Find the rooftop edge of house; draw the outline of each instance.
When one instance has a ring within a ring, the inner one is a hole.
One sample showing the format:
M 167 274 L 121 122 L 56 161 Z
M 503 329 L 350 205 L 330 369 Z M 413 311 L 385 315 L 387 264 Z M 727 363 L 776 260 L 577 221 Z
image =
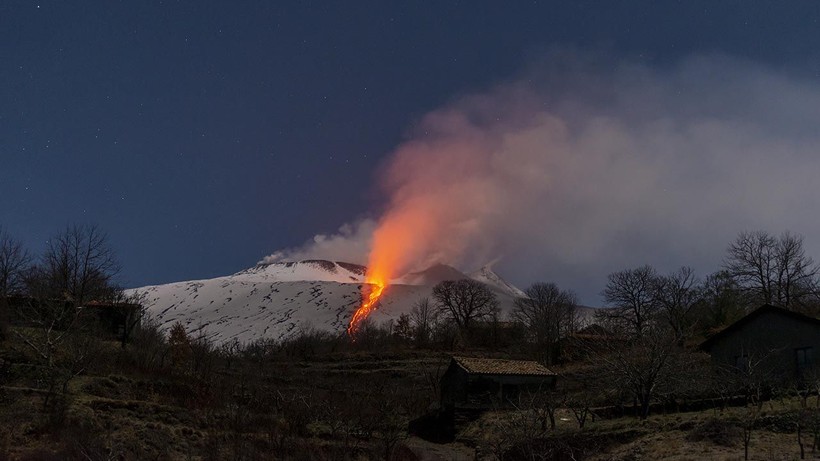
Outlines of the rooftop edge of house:
M 785 308 L 769 304 L 764 304 L 728 326 L 709 337 L 698 346 L 699 349 L 707 351 L 713 346 L 716 341 L 728 335 L 744 326 L 763 314 L 768 313 L 774 313 L 810 323 L 820 326 L 820 319 L 789 310 Z
M 535 361 L 481 358 L 453 356 L 453 361 L 470 374 L 495 375 L 547 376 L 556 376 L 557 374 Z

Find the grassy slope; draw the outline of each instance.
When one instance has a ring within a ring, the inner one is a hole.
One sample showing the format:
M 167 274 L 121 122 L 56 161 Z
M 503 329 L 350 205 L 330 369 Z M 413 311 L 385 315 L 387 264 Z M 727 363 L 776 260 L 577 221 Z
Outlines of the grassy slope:
M 123 364 L 117 343 L 103 343 L 96 365 L 70 383 L 64 412 L 42 408 L 44 392 L 33 364 L 37 360 L 21 342 L 13 340 L 0 344 L 0 365 L 5 364 L 0 401 L 0 458 L 56 459 L 90 457 L 96 460 L 119 454 L 128 459 L 225 459 L 240 453 L 247 459 L 273 457 L 278 446 L 289 459 L 333 459 L 340 453 L 350 453 L 352 459 L 378 455 L 378 433 L 345 432 L 333 424 L 365 412 L 377 393 L 394 388 L 403 404 L 412 403 L 396 424 L 405 428 L 408 418 L 421 414 L 436 396 L 428 378 L 446 362 L 446 354 L 414 352 L 335 354 L 311 360 L 283 359 L 277 361 L 218 363 L 209 382 L 196 381 L 193 377 L 143 372 Z M 643 423 L 629 417 L 591 422 L 581 433 L 568 412 L 559 410 L 556 434 L 574 442 L 592 460 L 672 459 L 743 459 L 743 446 L 736 428 L 717 435 L 703 429 L 710 420 L 730 421 L 741 416 L 743 409 L 732 409 L 722 414 L 712 411 L 653 416 Z M 483 459 L 492 459 L 492 437 L 514 437 L 504 429 L 511 412 L 487 413 L 461 432 L 458 443 L 438 446 L 403 436 L 403 443 L 423 459 L 469 459 L 476 451 Z M 751 442 L 752 459 L 796 459 L 800 455 L 790 414 L 796 404 L 792 399 L 766 403 Z M 288 405 L 302 405 L 286 396 L 301 396 L 306 400 L 304 429 L 296 430 Z M 264 402 L 274 402 L 269 413 L 258 409 Z

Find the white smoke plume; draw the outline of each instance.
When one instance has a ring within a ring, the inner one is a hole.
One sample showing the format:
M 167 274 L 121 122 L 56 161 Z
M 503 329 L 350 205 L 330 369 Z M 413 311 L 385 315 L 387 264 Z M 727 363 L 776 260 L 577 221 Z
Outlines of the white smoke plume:
M 355 222 L 343 224 L 335 234 L 317 234 L 311 240 L 300 247 L 281 250 L 265 257 L 259 262 L 264 264 L 287 261 L 297 261 L 309 259 L 321 259 L 348 262 L 358 264 L 366 264 L 372 235 L 375 228 L 375 222 L 370 219 L 361 219 Z
M 718 269 L 726 246 L 740 231 L 762 229 L 777 233 L 787 229 L 805 235 L 808 253 L 820 257 L 820 221 L 814 216 L 820 196 L 820 81 L 725 56 L 697 56 L 663 68 L 566 55 L 553 56 L 521 77 L 482 93 L 463 97 L 425 116 L 412 131 L 410 140 L 397 148 L 379 177 L 390 201 L 381 219 L 344 227 L 337 235 L 321 236 L 304 247 L 272 255 L 266 259 L 324 258 L 366 260 L 373 230 L 393 213 L 407 213 L 424 221 L 422 237 L 402 263 L 408 270 L 441 261 L 468 269 L 503 254 L 498 271 L 522 286 L 535 281 L 552 281 L 578 292 L 585 303 L 596 304 L 608 272 L 647 263 L 665 272 L 683 264 L 694 266 L 702 275 Z

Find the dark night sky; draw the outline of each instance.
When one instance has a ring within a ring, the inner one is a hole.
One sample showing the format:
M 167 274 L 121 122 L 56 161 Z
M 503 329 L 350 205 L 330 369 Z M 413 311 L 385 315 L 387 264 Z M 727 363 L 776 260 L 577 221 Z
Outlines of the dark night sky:
M 487 88 L 514 75 L 554 47 L 574 47 L 637 60 L 649 66 L 662 66 L 693 54 L 719 52 L 814 77 L 820 72 L 820 2 L 695 1 L 541 2 L 344 2 L 194 1 L 186 2 L 110 1 L 84 2 L 3 0 L 0 11 L 0 224 L 36 253 L 48 237 L 70 223 L 95 223 L 107 232 L 123 266 L 120 283 L 131 286 L 225 275 L 250 266 L 275 250 L 300 244 L 318 232 L 331 232 L 349 220 L 378 213 L 381 202 L 371 183 L 378 168 L 420 116 L 466 93 Z

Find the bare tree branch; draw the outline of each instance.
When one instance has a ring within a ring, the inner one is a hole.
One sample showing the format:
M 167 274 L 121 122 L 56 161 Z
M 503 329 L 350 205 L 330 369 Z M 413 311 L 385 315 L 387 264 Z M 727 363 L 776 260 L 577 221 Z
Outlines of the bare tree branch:
M 5 297 L 11 294 L 19 292 L 23 289 L 23 277 L 31 261 L 28 251 L 4 229 L 0 226 L 0 297 Z
M 546 354 L 546 363 L 552 363 L 556 351 L 552 350 L 561 338 L 575 331 L 578 324 L 577 304 L 577 296 L 571 291 L 560 290 L 554 283 L 535 283 L 525 291 L 526 297 L 516 299 L 512 317 L 522 323 L 527 329 L 539 350 Z
M 608 282 L 602 294 L 606 303 L 613 307 L 613 309 L 599 311 L 598 315 L 616 326 L 627 329 L 632 336 L 641 337 L 648 329 L 658 310 L 658 305 L 655 295 L 655 282 L 657 275 L 653 267 L 647 265 L 634 269 L 630 269 L 612 273 L 608 277 Z
M 433 296 L 437 302 L 440 312 L 450 317 L 462 332 L 467 332 L 474 321 L 492 316 L 498 307 L 498 301 L 495 294 L 483 284 L 477 281 L 468 279 L 453 281 L 445 281 L 438 284 L 433 288 Z
M 681 341 L 690 335 L 695 321 L 693 317 L 694 309 L 703 297 L 703 289 L 693 270 L 689 267 L 684 266 L 669 275 L 657 277 L 655 281 L 655 298 L 662 315 L 673 331 L 677 340 Z
M 775 304 L 793 309 L 801 309 L 811 302 L 816 301 L 817 289 L 818 267 L 813 260 L 805 254 L 802 236 L 796 235 L 786 232 L 777 237 L 763 231 L 743 232 L 729 245 L 724 262 L 724 267 L 742 289 L 750 303 L 760 303 Z

